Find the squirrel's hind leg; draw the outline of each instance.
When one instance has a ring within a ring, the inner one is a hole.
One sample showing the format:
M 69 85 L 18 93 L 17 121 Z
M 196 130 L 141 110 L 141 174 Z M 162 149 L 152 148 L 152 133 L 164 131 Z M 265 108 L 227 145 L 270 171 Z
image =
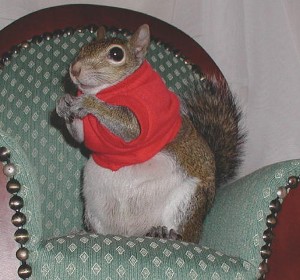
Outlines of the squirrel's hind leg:
M 194 200 L 186 210 L 186 214 L 177 229 L 169 228 L 165 226 L 158 226 L 152 227 L 146 235 L 148 237 L 153 237 L 165 239 L 178 240 L 195 243 L 199 243 L 200 237 L 201 235 L 203 222 L 210 204 L 210 194 L 206 193 L 205 189 L 199 187 L 197 191 L 193 197 Z
M 200 188 L 201 184 L 200 183 L 198 189 L 193 198 L 193 202 L 188 208 L 186 212 L 186 216 L 184 218 L 182 222 L 179 226 L 178 231 L 182 235 L 182 239 L 187 242 L 197 243 L 198 244 L 201 238 L 202 229 L 204 220 L 209 208 L 211 204 L 211 198 L 212 194 L 204 188 Z

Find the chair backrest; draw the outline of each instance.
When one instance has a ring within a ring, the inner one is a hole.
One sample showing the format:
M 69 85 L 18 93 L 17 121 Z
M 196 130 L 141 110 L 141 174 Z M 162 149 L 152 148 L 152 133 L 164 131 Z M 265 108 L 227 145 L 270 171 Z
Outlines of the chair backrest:
M 29 218 L 27 228 L 33 235 L 31 241 L 33 245 L 38 240 L 66 234 L 82 229 L 82 223 L 83 205 L 81 195 L 81 183 L 82 169 L 87 157 L 87 153 L 82 146 L 75 143 L 67 133 L 63 123 L 56 115 L 54 111 L 57 98 L 67 92 L 75 90 L 68 77 L 68 68 L 81 46 L 94 39 L 96 29 L 93 25 L 86 28 L 65 28 L 69 26 L 76 26 L 89 23 L 101 24 L 108 26 L 110 36 L 129 36 L 127 29 L 134 31 L 138 25 L 147 21 L 156 38 L 168 37 L 165 42 L 174 44 L 170 47 L 160 41 L 152 39 L 147 59 L 161 75 L 170 89 L 176 92 L 184 92 L 188 84 L 207 75 L 214 75 L 219 79 L 223 79 L 222 74 L 204 50 L 185 34 L 173 27 L 156 19 L 137 13 L 120 9 L 86 5 L 75 5 L 49 9 L 38 12 L 24 18 L 0 32 L 1 52 L 7 47 L 7 43 L 2 46 L 2 38 L 10 33 L 10 39 L 16 30 L 20 35 L 15 34 L 16 38 L 8 42 L 16 46 L 3 55 L 0 73 L 0 146 L 4 144 L 11 145 L 11 149 L 22 156 L 18 157 L 18 163 L 23 186 L 22 191 L 25 206 L 24 211 Z M 186 57 L 199 61 L 203 55 L 204 59 L 197 64 L 197 69 L 190 64 Z M 46 23 L 49 18 L 50 25 L 36 25 L 37 19 L 43 19 Z M 19 33 L 25 28 L 19 29 L 22 23 L 29 24 L 25 35 Z M 73 14 L 72 21 L 66 14 Z M 132 20 L 132 15 L 136 15 L 136 21 Z M 172 49 L 180 50 L 182 55 L 178 53 Z M 118 20 L 112 21 L 113 15 Z M 34 23 L 37 31 L 33 31 Z M 88 20 L 84 15 L 89 14 Z M 116 13 L 123 16 L 116 17 Z M 205 78 L 201 80 L 205 83 Z

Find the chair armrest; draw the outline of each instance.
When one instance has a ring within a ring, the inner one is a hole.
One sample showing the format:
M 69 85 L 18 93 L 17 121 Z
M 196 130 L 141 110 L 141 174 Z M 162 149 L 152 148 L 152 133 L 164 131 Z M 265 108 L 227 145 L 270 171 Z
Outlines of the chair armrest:
M 269 205 L 271 201 L 277 197 L 277 191 L 280 186 L 286 186 L 289 176 L 298 176 L 300 173 L 300 160 L 291 160 L 270 165 L 256 171 L 251 174 L 240 179 L 217 190 L 215 203 L 207 217 L 205 222 L 202 240 L 202 244 L 221 251 L 229 255 L 239 256 L 257 267 L 262 260 L 260 253 L 260 248 L 265 244 L 262 238 L 264 230 L 266 230 L 266 217 L 270 214 Z

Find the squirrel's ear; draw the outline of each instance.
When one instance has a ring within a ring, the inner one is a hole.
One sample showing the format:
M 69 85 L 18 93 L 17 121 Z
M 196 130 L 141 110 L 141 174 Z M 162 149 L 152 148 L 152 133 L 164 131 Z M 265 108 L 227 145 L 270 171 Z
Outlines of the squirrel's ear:
M 104 26 L 100 26 L 97 31 L 97 41 L 104 40 L 105 38 L 106 31 Z
M 145 25 L 140 26 L 137 31 L 133 34 L 129 41 L 130 45 L 134 50 L 135 54 L 138 59 L 144 59 L 144 58 L 146 55 L 148 47 L 150 43 L 150 32 L 149 27 L 147 24 L 143 24 Z

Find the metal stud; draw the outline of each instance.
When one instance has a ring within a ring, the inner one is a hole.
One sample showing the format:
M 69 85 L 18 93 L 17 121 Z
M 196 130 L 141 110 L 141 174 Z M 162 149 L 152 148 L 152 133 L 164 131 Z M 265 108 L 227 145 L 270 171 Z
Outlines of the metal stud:
M 295 176 L 290 176 L 288 179 L 288 187 L 292 188 L 296 188 L 298 184 L 298 178 Z
M 16 175 L 17 171 L 17 170 L 16 166 L 12 163 L 7 163 L 9 164 L 4 165 L 3 170 L 3 172 L 6 176 L 11 178 L 12 177 Z
M 98 26 L 94 24 L 90 25 L 86 28 L 91 32 L 89 33 L 94 33 L 98 30 Z
M 17 45 L 11 48 L 11 52 L 14 54 L 18 54 L 21 48 L 20 45 Z
M 64 32 L 63 30 L 57 29 L 59 30 L 55 30 L 53 33 L 54 37 L 57 37 L 58 38 L 63 36 Z
M 32 270 L 31 266 L 30 266 L 27 264 L 23 264 L 19 267 L 18 272 L 18 274 L 20 278 L 25 279 L 31 276 L 32 272 Z
M 270 228 L 266 230 L 265 230 L 263 234 L 263 238 L 264 242 L 268 243 L 267 244 L 271 243 L 274 237 L 274 234 Z
M 274 214 L 270 214 L 269 216 L 268 214 L 266 221 L 266 225 L 271 228 L 275 227 L 275 226 L 277 222 L 277 220 Z
M 279 187 L 277 191 L 277 196 L 282 199 L 284 199 L 287 195 L 288 192 L 287 191 L 286 187 Z
M 36 44 L 40 44 L 43 40 L 43 37 L 39 35 L 38 36 L 34 36 L 32 39 L 32 42 Z
M 264 261 L 260 263 L 259 267 L 259 271 L 261 275 L 263 275 L 267 273 L 268 271 L 268 266 L 266 262 Z
M 69 36 L 74 34 L 74 29 L 71 27 L 69 27 L 65 29 L 64 32 L 65 34 Z
M 21 47 L 25 49 L 29 48 L 30 44 L 28 41 L 26 41 L 22 43 L 21 46 Z
M 5 162 L 3 161 L 8 161 L 10 158 L 10 151 L 5 147 L 0 147 L 0 161 Z
M 191 63 L 191 61 L 187 59 L 185 59 L 184 62 L 185 65 L 190 65 Z
M 9 205 L 11 209 L 17 211 L 21 209 L 22 207 L 23 209 L 24 203 L 23 199 L 19 196 L 18 195 L 14 195 L 13 198 L 12 196 L 9 202 Z
M 20 227 L 26 224 L 26 216 L 21 212 L 17 212 L 13 215 L 11 220 L 13 225 L 17 227 Z
M 29 256 L 29 252 L 27 248 L 23 247 L 22 247 L 18 249 L 16 253 L 16 258 L 17 256 L 18 260 L 23 261 L 23 262 L 27 260 Z
M 6 187 L 8 192 L 12 194 L 18 193 L 20 191 L 21 187 L 21 185 L 18 180 L 14 179 L 10 179 L 7 183 Z
M 265 245 L 261 247 L 260 253 L 262 258 L 264 259 L 268 259 L 271 255 L 271 248 L 267 245 Z
M 53 38 L 53 34 L 49 32 L 45 32 L 42 36 L 44 40 L 47 40 L 48 41 L 52 39 Z
M 281 209 L 281 204 L 278 198 L 273 200 L 270 203 L 269 208 L 272 213 L 278 213 Z
M 11 52 L 7 52 L 2 55 L 2 60 L 5 62 L 9 61 L 11 59 L 12 53 Z
M 19 229 L 15 232 L 14 237 L 15 237 L 15 241 L 22 245 L 26 243 L 29 239 L 29 235 L 27 230 L 22 228 L 20 229 Z

